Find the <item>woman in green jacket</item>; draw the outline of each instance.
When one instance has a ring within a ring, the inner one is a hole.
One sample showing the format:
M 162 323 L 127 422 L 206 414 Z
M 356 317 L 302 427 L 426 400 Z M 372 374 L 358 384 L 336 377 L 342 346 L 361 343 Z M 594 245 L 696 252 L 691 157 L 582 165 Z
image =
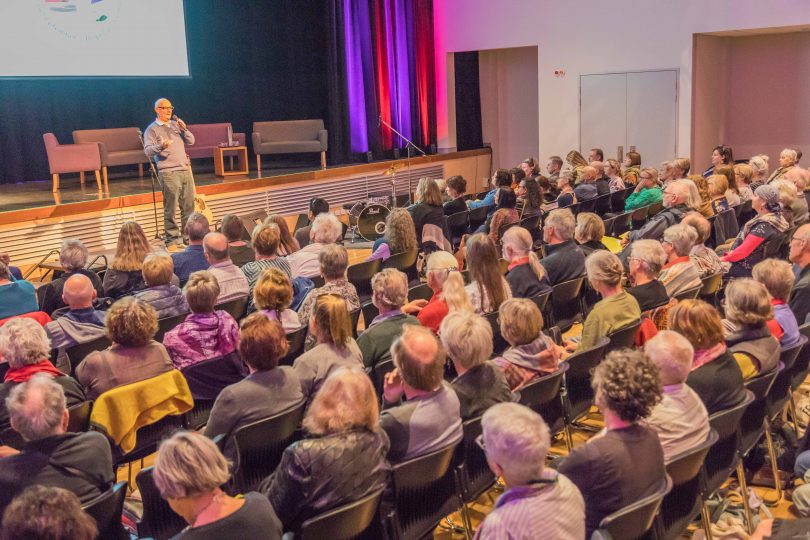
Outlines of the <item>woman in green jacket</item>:
M 625 211 L 630 211 L 662 201 L 663 196 L 662 191 L 658 184 L 658 171 L 653 168 L 645 168 L 640 171 L 639 177 L 639 181 L 635 189 L 625 200 Z

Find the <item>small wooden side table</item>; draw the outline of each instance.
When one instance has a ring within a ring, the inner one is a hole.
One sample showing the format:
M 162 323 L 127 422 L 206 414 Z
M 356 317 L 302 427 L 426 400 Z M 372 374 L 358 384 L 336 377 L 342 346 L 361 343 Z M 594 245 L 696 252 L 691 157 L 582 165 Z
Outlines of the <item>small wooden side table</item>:
M 214 161 L 215 175 L 220 177 L 239 175 L 246 175 L 249 173 L 247 147 L 245 146 L 223 147 L 214 147 Z M 224 154 L 236 152 L 236 164 L 232 170 L 226 171 L 224 167 Z

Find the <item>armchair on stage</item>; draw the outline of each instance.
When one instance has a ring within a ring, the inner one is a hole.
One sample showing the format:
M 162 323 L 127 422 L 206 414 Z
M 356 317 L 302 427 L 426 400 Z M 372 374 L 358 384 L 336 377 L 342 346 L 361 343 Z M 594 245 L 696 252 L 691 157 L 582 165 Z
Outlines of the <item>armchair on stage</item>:
M 60 144 L 53 133 L 44 133 L 43 137 L 53 182 L 53 191 L 57 192 L 59 188 L 59 174 L 80 172 L 80 184 L 84 184 L 85 171 L 94 171 L 99 190 L 102 189 L 100 172 L 102 165 L 100 146 L 97 142 L 77 144 Z M 106 168 L 105 170 L 105 181 L 106 179 Z
M 326 169 L 326 151 L 328 147 L 328 134 L 321 119 L 313 120 L 278 121 L 254 122 L 253 127 L 252 139 L 253 149 L 256 154 L 257 171 L 261 172 L 261 154 L 276 154 L 320 152 L 322 169 Z
M 145 154 L 139 136 L 139 129 L 135 127 L 77 130 L 72 131 L 74 143 L 80 144 L 85 143 L 98 143 L 101 154 L 101 162 L 103 169 L 104 183 L 107 184 L 107 167 L 130 165 L 138 165 L 139 177 L 143 177 L 143 165 L 150 163 Z

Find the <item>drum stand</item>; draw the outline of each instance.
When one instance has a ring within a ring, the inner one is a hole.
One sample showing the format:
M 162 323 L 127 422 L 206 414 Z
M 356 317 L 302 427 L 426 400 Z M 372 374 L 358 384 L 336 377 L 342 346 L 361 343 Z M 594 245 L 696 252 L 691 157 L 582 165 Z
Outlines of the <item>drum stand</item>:
M 381 124 L 386 126 L 404 142 L 406 143 L 407 159 L 408 183 L 408 201 L 412 204 L 411 173 L 411 168 L 410 164 L 411 156 L 411 148 L 413 148 L 417 151 L 424 157 L 426 157 L 426 153 L 417 146 L 411 140 L 406 137 L 387 122 L 380 115 L 379 120 Z

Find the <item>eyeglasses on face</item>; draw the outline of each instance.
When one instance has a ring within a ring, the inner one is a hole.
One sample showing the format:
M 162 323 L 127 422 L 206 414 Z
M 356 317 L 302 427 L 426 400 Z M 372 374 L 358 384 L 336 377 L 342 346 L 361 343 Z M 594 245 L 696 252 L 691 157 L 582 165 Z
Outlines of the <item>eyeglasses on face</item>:
M 168 110 L 172 110 L 175 108 L 171 106 L 159 106 L 156 108 L 161 109 Z

